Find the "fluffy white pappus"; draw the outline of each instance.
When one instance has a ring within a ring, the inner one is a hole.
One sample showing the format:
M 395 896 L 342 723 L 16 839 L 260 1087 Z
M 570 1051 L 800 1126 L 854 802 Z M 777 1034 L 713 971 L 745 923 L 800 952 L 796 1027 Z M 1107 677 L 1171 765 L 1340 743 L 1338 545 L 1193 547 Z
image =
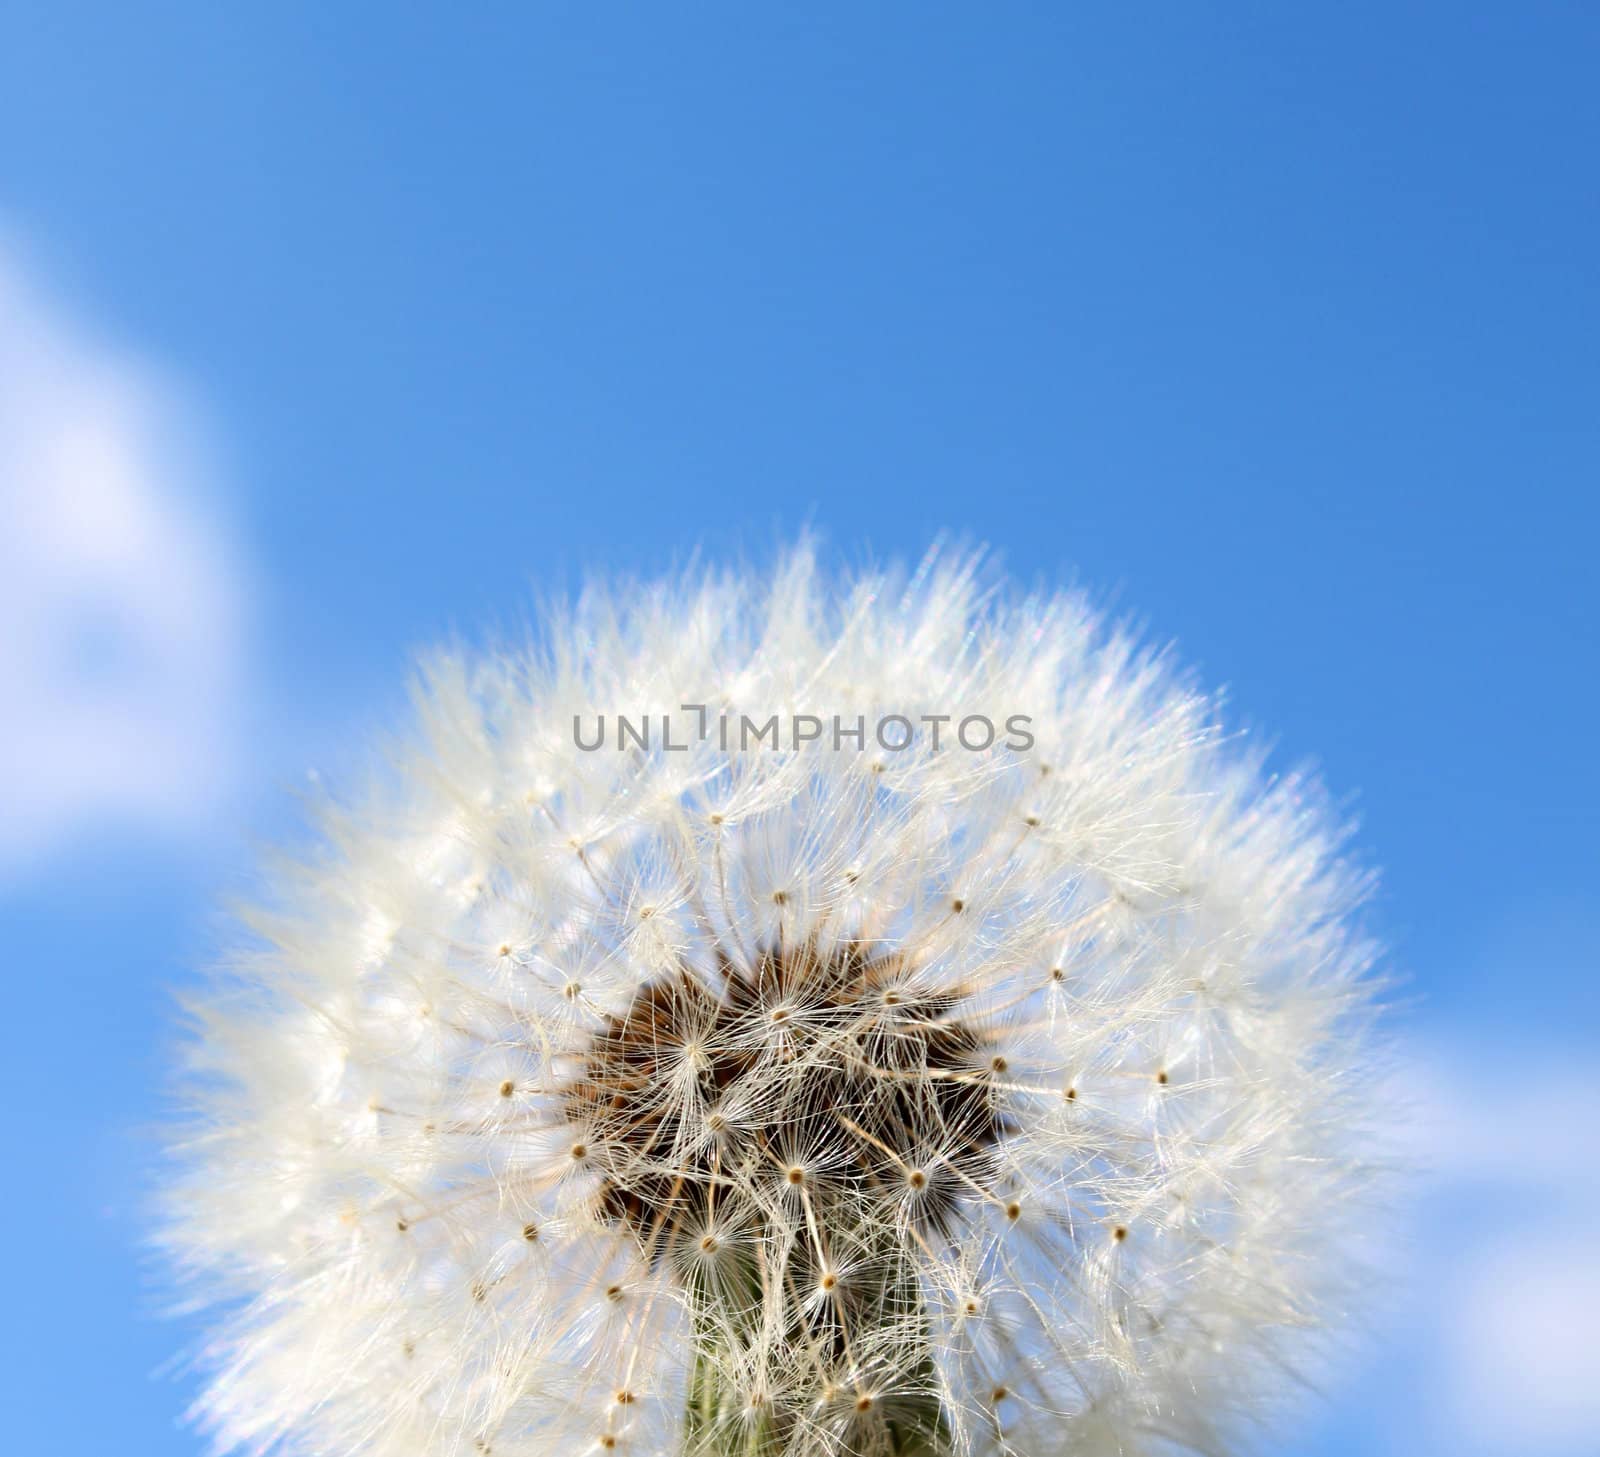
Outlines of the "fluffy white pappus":
M 917 571 L 834 580 L 801 548 L 770 568 L 588 592 L 523 649 L 433 660 L 418 691 L 418 724 L 358 801 L 324 807 L 325 849 L 277 872 L 243 950 L 197 1002 L 165 1242 L 216 1316 L 200 1413 L 221 1447 L 354 1457 L 537 1457 L 568 1452 L 893 1457 L 1234 1451 L 1251 1438 L 1358 1288 L 1375 1110 L 1372 950 L 1353 917 L 1367 884 L 1339 858 L 1342 833 L 1307 780 L 1274 778 L 1219 733 L 1214 703 L 1074 595 L 1019 598 L 985 586 L 975 559 L 934 555 Z

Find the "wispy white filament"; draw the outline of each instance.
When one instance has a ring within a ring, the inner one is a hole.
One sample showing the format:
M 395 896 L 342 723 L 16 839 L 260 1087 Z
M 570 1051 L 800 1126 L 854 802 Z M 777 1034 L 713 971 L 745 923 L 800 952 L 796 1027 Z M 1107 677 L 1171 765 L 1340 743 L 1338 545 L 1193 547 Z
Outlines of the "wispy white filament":
M 967 559 L 835 584 L 800 550 L 773 569 L 591 593 L 525 650 L 432 661 L 417 700 L 420 723 L 367 795 L 325 811 L 326 853 L 279 873 L 245 950 L 193 1010 L 191 1110 L 167 1239 L 219 1314 L 202 1412 L 224 1446 L 380 1457 L 739 1450 L 824 1454 L 891 1449 L 875 1414 L 901 1400 L 936 1413 L 952 1454 L 1231 1451 L 1256 1423 L 1349 1287 L 1371 1105 L 1369 948 L 1349 920 L 1365 886 L 1336 856 L 1341 835 L 1306 781 L 1264 779 L 1255 760 L 1220 740 L 1211 701 L 1072 596 L 1014 600 L 983 593 Z M 683 703 L 754 717 L 1028 716 L 1031 749 L 832 744 L 722 749 L 714 732 L 685 751 L 577 747 L 574 716 L 676 713 L 676 742 L 694 725 Z M 760 984 L 760 964 L 822 970 L 852 956 L 876 968 L 826 1006 L 807 974 Z M 624 1049 L 650 1076 L 631 1080 L 595 1049 L 653 994 L 666 1007 Z M 1002 1132 L 976 1140 L 949 1120 L 948 1083 L 979 1089 Z M 837 1093 L 882 1084 L 900 1089 L 894 1134 Z M 927 1051 L 934 1026 L 968 1039 L 938 1061 Z M 685 1424 L 697 1401 L 715 1411 L 714 1434 Z M 749 1014 L 722 1014 L 743 985 Z

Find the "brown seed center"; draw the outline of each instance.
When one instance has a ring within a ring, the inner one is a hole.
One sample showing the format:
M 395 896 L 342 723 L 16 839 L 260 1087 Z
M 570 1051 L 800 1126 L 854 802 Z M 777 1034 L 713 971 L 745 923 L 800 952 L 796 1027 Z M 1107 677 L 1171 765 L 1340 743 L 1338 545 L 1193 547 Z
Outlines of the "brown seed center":
M 993 1169 L 994 1145 L 1006 1129 L 991 1074 L 1004 1066 L 977 1031 L 955 1015 L 961 998 L 946 992 L 917 991 L 900 956 L 872 954 L 854 943 L 827 952 L 807 944 L 761 952 L 751 969 L 725 962 L 711 978 L 688 968 L 647 985 L 595 1035 L 562 1101 L 574 1131 L 573 1154 L 601 1172 L 601 1215 L 631 1230 L 652 1259 L 659 1259 L 689 1230 L 695 1242 L 712 1222 L 760 1221 L 759 1183 L 774 1179 L 803 1191 L 816 1216 L 835 1217 L 865 1201 L 897 1202 L 908 1184 L 917 1191 L 916 1218 L 924 1229 L 946 1233 Z M 739 1108 L 736 1123 L 720 1110 Z

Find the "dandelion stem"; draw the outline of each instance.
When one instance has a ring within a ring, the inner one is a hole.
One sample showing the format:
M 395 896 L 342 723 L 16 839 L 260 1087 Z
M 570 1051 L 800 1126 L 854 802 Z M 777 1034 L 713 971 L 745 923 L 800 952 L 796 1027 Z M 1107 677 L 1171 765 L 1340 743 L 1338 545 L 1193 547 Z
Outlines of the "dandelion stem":
M 794 1390 L 768 1391 L 758 1376 L 763 1325 L 763 1271 L 756 1258 L 743 1257 L 736 1269 L 723 1269 L 715 1282 L 703 1277 L 691 1281 L 696 1347 L 685 1417 L 685 1451 L 688 1457 L 784 1457 L 803 1430 L 813 1440 L 820 1429 L 833 1433 L 835 1457 L 951 1457 L 952 1436 L 942 1403 L 916 1272 L 896 1237 L 879 1229 L 855 1242 L 874 1257 L 862 1263 L 877 1276 L 853 1280 L 848 1303 L 837 1292 L 786 1335 L 784 1350 L 813 1354 L 815 1384 L 800 1381 Z M 894 1361 L 881 1372 L 855 1371 L 845 1320 L 849 1319 L 858 1338 L 870 1334 L 880 1346 L 885 1331 L 896 1332 Z M 829 1377 L 842 1359 L 847 1385 L 833 1392 Z

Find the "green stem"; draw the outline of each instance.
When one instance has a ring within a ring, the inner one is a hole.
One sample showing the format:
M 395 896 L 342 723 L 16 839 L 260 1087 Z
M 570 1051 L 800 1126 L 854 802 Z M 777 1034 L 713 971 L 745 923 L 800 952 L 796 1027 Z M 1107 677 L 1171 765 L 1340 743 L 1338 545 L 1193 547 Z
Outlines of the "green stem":
M 752 1414 L 749 1393 L 734 1390 L 726 1373 L 737 1366 L 738 1347 L 755 1337 L 762 1318 L 762 1280 L 754 1261 L 721 1284 L 716 1303 L 703 1283 L 691 1291 L 698 1312 L 695 1321 L 696 1352 L 685 1414 L 685 1452 L 688 1457 L 783 1457 L 796 1426 L 810 1414 L 803 1409 L 769 1405 Z M 921 1352 L 895 1373 L 892 1386 L 877 1393 L 870 1415 L 851 1419 L 840 1439 L 836 1457 L 951 1457 L 952 1435 L 939 1397 L 932 1350 L 924 1340 Z M 851 1311 L 860 1318 L 889 1320 L 922 1328 L 922 1301 L 915 1270 L 899 1251 L 890 1250 L 880 1265 L 886 1276 L 878 1289 L 852 1290 Z M 818 1329 L 801 1327 L 793 1333 L 797 1345 L 817 1340 Z

